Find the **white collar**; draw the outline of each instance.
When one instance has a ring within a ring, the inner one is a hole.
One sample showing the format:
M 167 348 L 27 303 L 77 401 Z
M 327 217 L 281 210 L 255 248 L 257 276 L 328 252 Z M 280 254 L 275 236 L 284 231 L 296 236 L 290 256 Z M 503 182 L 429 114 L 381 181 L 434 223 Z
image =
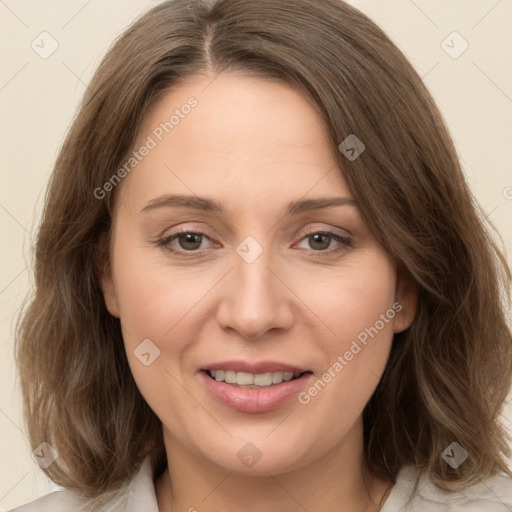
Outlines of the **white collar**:
M 436 510 L 447 510 L 454 506 L 460 506 L 460 510 L 465 509 L 468 503 L 480 500 L 486 505 L 488 511 L 502 510 L 504 504 L 512 508 L 512 480 L 504 475 L 491 477 L 485 481 L 470 487 L 464 491 L 452 493 L 438 489 L 429 481 L 424 471 L 411 465 L 405 465 L 400 471 L 395 484 L 392 488 L 380 512 L 395 512 L 399 510 L 405 510 L 408 505 L 413 509 L 425 511 Z M 143 462 L 138 472 L 129 483 L 125 512 L 159 512 L 157 502 L 153 471 L 149 456 Z M 419 477 L 417 490 L 413 493 L 417 477 Z
M 150 458 L 148 456 L 144 461 L 140 468 L 139 472 L 135 476 L 130 483 L 126 512 L 159 512 L 158 508 L 154 481 Z

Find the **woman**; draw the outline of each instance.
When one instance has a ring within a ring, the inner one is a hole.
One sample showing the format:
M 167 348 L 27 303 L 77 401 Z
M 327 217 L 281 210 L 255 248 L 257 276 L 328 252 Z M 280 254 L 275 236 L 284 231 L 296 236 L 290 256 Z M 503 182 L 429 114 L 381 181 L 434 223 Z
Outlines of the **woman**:
M 119 510 L 161 512 L 217 510 L 420 511 L 469 510 L 468 503 L 490 512 L 512 508 L 512 474 L 507 466 L 507 435 L 497 419 L 512 380 L 512 340 L 499 290 L 509 290 L 510 270 L 485 228 L 462 173 L 454 147 L 434 102 L 411 65 L 380 29 L 362 13 L 338 0 L 177 0 L 156 5 L 118 39 L 100 65 L 57 160 L 36 247 L 36 294 L 19 321 L 17 352 L 27 423 L 35 454 L 48 477 L 65 488 L 15 510 Z

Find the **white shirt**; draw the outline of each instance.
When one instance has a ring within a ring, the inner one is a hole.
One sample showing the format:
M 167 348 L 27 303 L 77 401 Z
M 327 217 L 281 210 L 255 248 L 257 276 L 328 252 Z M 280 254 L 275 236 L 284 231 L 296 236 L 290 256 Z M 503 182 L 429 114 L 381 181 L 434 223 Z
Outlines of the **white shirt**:
M 405 466 L 399 473 L 397 479 L 380 512 L 512 512 L 512 479 L 505 476 L 495 476 L 472 486 L 461 492 L 449 492 L 438 489 L 422 473 L 416 493 L 412 496 L 417 470 L 412 466 Z M 11 512 L 93 512 L 158 512 L 156 496 L 150 462 L 146 459 L 138 472 L 128 484 L 125 491 L 119 501 L 100 510 L 91 508 L 76 491 L 64 490 L 54 491 L 32 502 L 12 510 Z M 199 510 L 204 510 L 200 503 L 193 504 Z

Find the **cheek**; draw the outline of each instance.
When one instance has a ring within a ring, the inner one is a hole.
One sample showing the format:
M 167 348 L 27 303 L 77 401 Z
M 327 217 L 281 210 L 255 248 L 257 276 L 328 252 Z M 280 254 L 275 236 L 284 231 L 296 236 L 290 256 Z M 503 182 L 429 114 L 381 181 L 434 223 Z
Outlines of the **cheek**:
M 315 286 L 308 286 L 304 283 L 307 290 L 307 302 L 313 311 L 318 312 L 318 317 L 326 328 L 327 339 L 332 339 L 334 347 L 341 348 L 362 333 L 373 326 L 378 322 L 377 329 L 387 338 L 393 329 L 393 318 L 395 313 L 393 309 L 385 314 L 393 306 L 395 294 L 395 271 L 388 259 L 378 253 L 372 256 L 340 270 L 335 276 L 331 275 L 324 280 L 315 279 Z M 382 314 L 386 316 L 384 324 L 380 320 Z
M 194 314 L 201 298 L 207 291 L 205 280 L 206 275 L 200 276 L 196 273 L 163 265 L 161 259 L 156 264 L 151 249 L 140 248 L 126 239 L 116 247 L 113 266 L 116 278 L 116 287 L 125 347 L 132 374 L 141 393 L 152 409 L 161 417 L 175 417 L 178 410 L 192 410 L 189 397 L 178 383 L 182 381 L 181 370 L 183 361 L 193 347 L 191 341 L 197 337 L 195 331 Z M 179 417 L 174 422 L 180 422 Z
M 302 403 L 311 403 L 311 412 L 316 411 L 319 417 L 324 417 L 317 408 L 330 407 L 334 402 L 340 407 L 333 413 L 342 426 L 350 418 L 354 418 L 361 412 L 374 390 L 386 366 L 393 337 L 393 320 L 399 307 L 395 302 L 395 272 L 393 267 L 384 256 L 367 261 L 369 264 L 357 266 L 340 273 L 339 277 L 324 283 L 307 297 L 312 310 L 317 311 L 325 333 L 318 343 L 324 352 L 324 362 L 320 379 L 308 389 L 302 397 Z
M 126 240 L 115 248 L 119 257 L 114 257 L 114 267 L 116 279 L 116 290 L 123 327 L 128 334 L 129 342 L 133 344 L 136 340 L 130 339 L 130 333 L 153 339 L 161 339 L 180 327 L 181 322 L 186 323 L 187 316 L 208 289 L 209 281 L 215 282 L 204 273 L 177 268 L 162 264 L 162 258 L 155 250 L 149 247 L 137 247 Z
M 132 373 L 139 389 L 153 410 L 172 415 L 182 408 L 190 408 L 190 404 L 180 385 L 184 374 L 191 375 L 195 370 L 191 361 L 204 327 L 204 321 L 213 315 L 208 295 L 219 281 L 219 272 L 213 272 L 205 267 L 201 270 L 163 264 L 161 255 L 153 256 L 157 251 L 144 248 L 135 248 L 136 244 L 129 244 L 125 241 L 117 247 L 118 258 L 114 258 L 114 267 L 118 300 L 125 347 Z M 172 401 L 167 400 L 170 395 L 174 397 Z M 149 352 L 150 356 L 142 356 Z

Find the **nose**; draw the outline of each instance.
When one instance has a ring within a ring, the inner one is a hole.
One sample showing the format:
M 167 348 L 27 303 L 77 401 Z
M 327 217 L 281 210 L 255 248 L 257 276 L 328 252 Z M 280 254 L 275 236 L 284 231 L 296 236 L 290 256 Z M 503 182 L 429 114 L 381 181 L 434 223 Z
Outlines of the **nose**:
M 235 252 L 233 256 L 234 267 L 224 281 L 221 299 L 217 309 L 217 321 L 222 328 L 235 331 L 242 337 L 249 340 L 257 340 L 263 338 L 267 332 L 273 329 L 289 329 L 293 324 L 294 319 L 293 294 L 286 282 L 286 276 L 271 260 L 266 250 L 254 261 L 250 263 L 246 261 Z

